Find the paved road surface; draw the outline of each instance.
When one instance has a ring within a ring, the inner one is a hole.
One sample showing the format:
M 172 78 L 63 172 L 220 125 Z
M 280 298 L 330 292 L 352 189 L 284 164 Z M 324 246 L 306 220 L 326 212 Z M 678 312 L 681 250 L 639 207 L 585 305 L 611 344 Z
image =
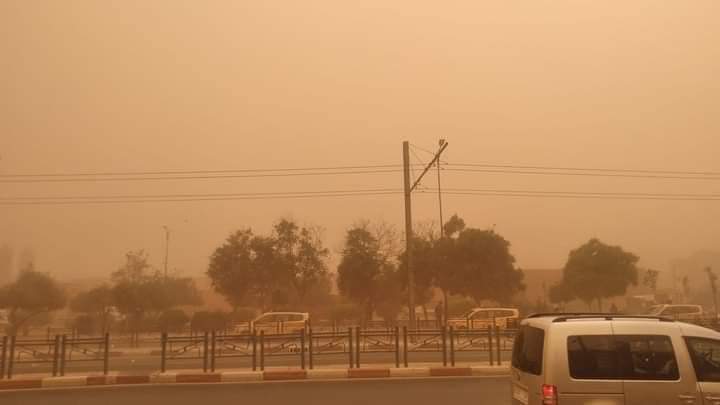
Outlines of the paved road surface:
M 189 405 L 207 404 L 218 405 L 232 404 L 277 405 L 401 405 L 405 404 L 420 405 L 449 405 L 453 404 L 494 405 L 509 405 L 509 384 L 506 378 L 434 378 L 430 379 L 299 382 L 236 384 L 159 385 L 125 387 L 110 387 L 77 389 L 0 392 L 0 402 L 4 405 L 127 405 L 154 405 L 158 404 Z

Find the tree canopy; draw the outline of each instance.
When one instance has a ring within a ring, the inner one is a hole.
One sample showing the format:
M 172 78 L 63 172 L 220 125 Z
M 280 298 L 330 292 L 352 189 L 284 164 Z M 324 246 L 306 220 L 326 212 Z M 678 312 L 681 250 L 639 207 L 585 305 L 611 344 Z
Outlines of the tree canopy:
M 34 271 L 22 271 L 16 281 L 0 288 L 0 308 L 8 309 L 8 318 L 10 325 L 9 334 L 15 334 L 21 326 L 32 318 L 41 314 L 60 309 L 65 306 L 66 300 L 65 292 L 52 277 L 46 274 Z
M 372 232 L 369 223 L 365 222 L 355 225 L 347 231 L 341 260 L 338 266 L 338 288 L 343 295 L 363 309 L 363 314 L 366 318 L 370 318 L 381 302 L 390 306 L 383 306 L 382 311 L 385 316 L 394 311 L 399 312 L 400 306 L 393 306 L 390 300 L 401 295 L 401 290 L 389 291 L 393 287 L 399 288 L 399 284 L 395 278 L 395 268 L 389 258 L 385 256 L 382 239 Z M 404 302 L 401 298 L 398 303 Z
M 227 238 L 224 244 L 217 248 L 211 256 L 207 273 L 215 290 L 226 298 L 233 307 L 238 307 L 250 301 L 259 302 L 263 309 L 286 307 L 292 303 L 304 306 L 311 305 L 322 293 L 329 294 L 329 277 L 326 261 L 329 251 L 323 246 L 319 229 L 310 227 L 301 227 L 291 220 L 282 219 L 274 226 L 272 234 L 268 236 L 255 235 L 250 229 L 236 231 Z M 322 286 L 328 287 L 326 291 L 317 291 Z
M 624 295 L 630 285 L 637 285 L 638 279 L 638 269 L 636 265 L 638 261 L 638 257 L 631 253 L 624 251 L 621 247 L 608 245 L 596 239 L 592 239 L 585 244 L 570 252 L 567 262 L 563 270 L 563 277 L 562 282 L 572 293 L 576 297 L 582 300 L 589 305 L 597 300 L 600 311 L 602 299 L 617 296 Z
M 157 318 L 164 312 L 175 307 L 185 305 L 195 305 L 201 303 L 200 296 L 193 279 L 173 276 L 166 277 L 150 265 L 148 256 L 143 250 L 130 252 L 126 255 L 126 263 L 113 273 L 112 278 L 114 283 L 111 289 L 112 293 L 112 303 L 126 318 L 131 324 L 131 329 L 136 330 L 140 322 L 148 316 L 152 318 Z

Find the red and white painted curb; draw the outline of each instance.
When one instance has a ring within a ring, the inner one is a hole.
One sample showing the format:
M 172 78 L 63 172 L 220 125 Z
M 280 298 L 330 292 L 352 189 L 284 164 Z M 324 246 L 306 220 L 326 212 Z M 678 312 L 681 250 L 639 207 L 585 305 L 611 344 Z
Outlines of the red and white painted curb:
M 428 367 L 406 368 L 364 368 L 340 369 L 286 370 L 248 371 L 233 371 L 210 373 L 159 373 L 146 375 L 73 376 L 0 380 L 0 390 L 9 390 L 70 387 L 116 385 L 157 384 L 190 383 L 215 383 L 273 381 L 360 379 L 375 378 L 406 378 L 480 376 L 507 376 L 510 368 L 501 366 L 474 366 L 472 367 Z

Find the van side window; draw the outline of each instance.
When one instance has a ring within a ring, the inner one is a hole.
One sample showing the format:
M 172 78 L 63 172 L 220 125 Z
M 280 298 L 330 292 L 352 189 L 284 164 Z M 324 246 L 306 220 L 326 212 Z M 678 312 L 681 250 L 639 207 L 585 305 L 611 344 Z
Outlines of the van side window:
M 615 349 L 612 335 L 588 335 L 586 336 L 572 336 L 568 337 L 567 345 L 569 366 L 570 374 L 572 378 L 579 379 L 620 379 L 618 363 L 618 354 Z
M 687 337 L 686 341 L 698 381 L 703 382 L 720 382 L 720 341 L 710 339 Z
M 512 362 L 512 366 L 524 372 L 536 375 L 542 374 L 542 367 L 545 332 L 541 329 L 528 326 L 522 326 L 519 330 L 516 336 L 513 349 Z
M 617 379 L 634 380 L 679 380 L 679 374 L 677 363 L 670 338 L 666 336 L 648 335 L 588 335 L 586 336 L 569 336 L 568 341 L 568 357 L 570 373 L 573 378 L 580 379 L 598 379 L 613 380 Z
M 679 380 L 679 372 L 671 340 L 668 336 L 648 335 L 614 336 L 619 358 L 620 371 L 623 379 L 632 380 Z

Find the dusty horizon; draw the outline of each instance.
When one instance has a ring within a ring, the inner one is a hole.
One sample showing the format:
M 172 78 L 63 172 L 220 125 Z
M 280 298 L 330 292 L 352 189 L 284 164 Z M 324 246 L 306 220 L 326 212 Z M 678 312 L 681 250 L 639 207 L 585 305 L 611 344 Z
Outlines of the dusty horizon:
M 453 1 L 448 4 L 368 1 L 354 6 L 324 0 L 293 4 L 163 1 L 92 2 L 10 1 L 0 3 L 0 49 L 6 62 L 0 68 L 0 174 L 255 169 L 306 167 L 400 165 L 402 140 L 417 145 L 415 163 L 427 162 L 440 137 L 450 143 L 443 160 L 451 163 L 647 170 L 720 172 L 716 151 L 720 149 L 720 61 L 718 3 L 712 0 L 666 4 L 648 0 L 619 3 L 541 1 L 520 5 L 498 2 Z M 156 266 L 161 266 L 165 248 L 165 225 L 171 229 L 169 268 L 194 277 L 206 271 L 209 255 L 234 230 L 248 227 L 265 234 L 281 216 L 325 228 L 325 244 L 334 254 L 340 249 L 345 229 L 359 219 L 388 221 L 402 230 L 403 206 L 402 194 L 335 198 L 78 205 L 3 205 L 0 210 L 0 244 L 34 251 L 37 268 L 63 278 L 104 278 L 121 265 L 128 250 L 146 249 Z M 519 268 L 562 268 L 569 251 L 595 236 L 639 255 L 641 266 L 669 271 L 671 261 L 702 251 L 718 251 L 720 208 L 717 200 L 676 201 L 578 198 L 543 198 L 448 194 L 443 199 L 445 219 L 456 212 L 472 227 L 493 228 L 510 241 Z M 1 197 L 107 196 L 182 193 L 243 193 L 402 188 L 402 172 L 284 178 L 249 178 L 154 181 L 0 184 Z M 443 188 L 617 193 L 720 194 L 719 180 L 459 172 L 443 171 Z M 435 194 L 414 196 L 414 218 L 419 223 L 438 220 Z M 434 189 L 434 175 L 422 184 Z

